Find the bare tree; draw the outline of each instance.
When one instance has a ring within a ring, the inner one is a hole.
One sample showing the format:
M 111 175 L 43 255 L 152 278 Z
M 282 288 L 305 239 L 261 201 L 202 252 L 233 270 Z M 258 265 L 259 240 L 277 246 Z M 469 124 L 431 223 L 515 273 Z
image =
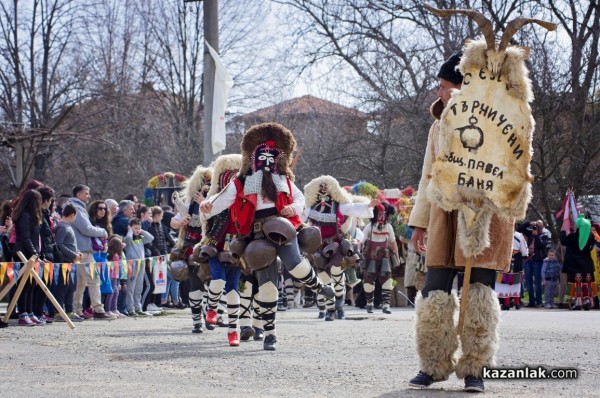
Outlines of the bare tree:
M 33 169 L 33 176 L 39 179 L 45 179 L 46 160 L 51 157 L 53 149 L 61 136 L 54 133 L 69 108 L 82 97 L 88 76 L 86 63 L 77 49 L 81 46 L 77 39 L 79 7 L 77 2 L 70 0 L 36 0 L 25 3 L 14 0 L 0 3 L 0 116 L 3 122 L 2 166 L 14 190 L 18 190 Z
M 337 70 L 352 78 L 354 90 L 345 92 L 373 114 L 367 138 L 360 141 L 342 141 L 337 146 L 357 148 L 352 156 L 363 169 L 371 171 L 373 182 L 387 186 L 417 183 L 430 120 L 423 111 L 431 101 L 436 83 L 435 75 L 442 60 L 460 48 L 465 39 L 476 37 L 480 32 L 467 18 L 457 17 L 439 19 L 424 10 L 420 1 L 353 0 L 345 2 L 323 2 L 311 0 L 277 0 L 295 11 L 293 21 L 297 39 L 294 50 L 305 56 L 297 65 L 299 74 L 323 64 L 327 68 L 336 60 Z M 533 114 L 538 122 L 534 139 L 534 155 L 532 170 L 536 177 L 531 214 L 550 222 L 566 188 L 571 185 L 580 193 L 597 193 L 598 179 L 594 172 L 599 162 L 598 109 L 599 2 L 595 1 L 551 1 L 547 4 L 531 0 L 493 1 L 440 1 L 429 2 L 440 8 L 472 8 L 489 15 L 499 35 L 509 21 L 521 15 L 556 21 L 562 29 L 560 34 L 542 32 L 533 26 L 523 29 L 513 42 L 531 47 L 533 56 L 529 64 L 536 99 L 533 105 Z

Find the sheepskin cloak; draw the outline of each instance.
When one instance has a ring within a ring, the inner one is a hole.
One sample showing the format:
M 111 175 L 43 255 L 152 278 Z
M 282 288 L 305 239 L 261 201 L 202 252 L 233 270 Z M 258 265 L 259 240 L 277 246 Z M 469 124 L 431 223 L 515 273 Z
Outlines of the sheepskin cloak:
M 459 68 L 464 77 L 463 84 L 460 91 L 455 91 L 441 114 L 436 141 L 437 149 L 430 172 L 431 180 L 427 187 L 427 194 L 431 202 L 444 211 L 458 210 L 456 235 L 462 252 L 467 256 L 479 256 L 492 244 L 489 234 L 490 229 L 507 221 L 512 224 L 512 217 L 524 218 L 531 195 L 531 183 L 530 164 L 532 153 L 532 136 L 534 124 L 529 103 L 532 97 L 524 61 L 529 54 L 526 50 L 512 46 L 506 50 L 506 57 L 498 76 L 494 76 L 487 67 L 486 45 L 485 41 L 471 41 L 466 44 Z M 492 225 L 492 216 L 497 216 Z

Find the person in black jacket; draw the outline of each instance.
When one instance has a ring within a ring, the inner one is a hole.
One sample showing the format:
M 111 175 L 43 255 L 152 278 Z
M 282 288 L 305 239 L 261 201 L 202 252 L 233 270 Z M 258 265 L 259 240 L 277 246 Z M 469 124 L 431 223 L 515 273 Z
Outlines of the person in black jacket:
M 175 241 L 171 235 L 168 227 L 162 223 L 163 211 L 158 205 L 150 209 L 152 222 L 148 228 L 148 232 L 153 235 L 154 239 L 150 244 L 151 254 L 154 257 L 167 255 L 170 251 L 170 247 L 175 246 Z M 169 291 L 170 284 L 174 284 L 171 289 L 172 301 L 174 305 L 179 306 L 179 297 L 178 293 L 179 287 L 179 283 L 171 279 L 169 273 L 167 273 L 167 293 L 159 294 L 161 305 L 166 304 Z M 148 311 L 158 311 L 159 309 L 156 305 L 152 303 L 148 305 Z
M 38 189 L 42 200 L 41 206 L 42 216 L 42 222 L 40 226 L 41 250 L 40 257 L 45 262 L 40 262 L 40 266 L 49 267 L 51 263 L 61 263 L 62 259 L 58 258 L 58 251 L 56 247 L 55 237 L 54 233 L 55 223 L 51 217 L 52 213 L 51 209 L 53 205 L 55 192 L 52 188 L 45 186 Z M 33 313 L 41 322 L 52 323 L 54 319 L 50 316 L 45 316 L 43 312 L 43 308 L 46 301 L 46 296 L 40 287 L 36 285 L 34 290 L 33 305 Z M 50 288 L 54 278 L 49 278 L 48 284 Z M 50 308 L 49 315 L 54 315 L 54 309 Z M 49 307 L 52 307 L 50 303 Z
M 17 254 L 19 251 L 23 253 L 25 257 L 29 259 L 34 255 L 40 257 L 40 227 L 42 220 L 41 204 L 42 200 L 40 193 L 34 189 L 25 192 L 13 211 L 12 215 L 14 224 L 16 240 L 13 249 L 13 259 L 16 263 L 21 261 Z M 20 326 L 32 326 L 36 324 L 42 324 L 41 320 L 37 319 L 33 313 L 33 306 L 34 290 L 40 288 L 35 286 L 36 282 L 27 280 L 23 290 L 17 301 Z
M 591 255 L 591 251 L 596 243 L 594 237 L 591 233 L 591 222 L 581 214 L 576 222 L 577 229 L 568 233 L 563 229 L 559 235 L 561 244 L 565 247 L 565 254 L 562 272 L 567 274 L 567 281 L 569 285 L 568 290 L 571 302 L 571 310 L 589 310 L 593 305 L 595 296 L 594 291 L 597 291 L 596 284 L 594 278 L 594 264 Z
M 538 221 L 532 221 L 529 226 L 524 232 L 527 237 L 529 242 L 529 258 L 523 265 L 525 273 L 526 286 L 529 294 L 529 302 L 527 307 L 542 307 L 543 303 L 542 296 L 542 278 L 541 271 L 546 252 L 546 248 L 548 244 L 548 236 L 544 234 L 544 223 L 539 219 Z

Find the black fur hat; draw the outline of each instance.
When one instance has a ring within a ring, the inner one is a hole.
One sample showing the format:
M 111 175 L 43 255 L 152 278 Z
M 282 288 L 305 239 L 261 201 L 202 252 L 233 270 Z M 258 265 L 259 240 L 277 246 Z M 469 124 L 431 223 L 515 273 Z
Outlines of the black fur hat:
M 454 54 L 447 60 L 443 63 L 437 75 L 438 78 L 442 78 L 455 84 L 462 84 L 463 78 L 462 74 L 456 69 L 458 65 L 463 54 L 463 51 L 459 51 Z

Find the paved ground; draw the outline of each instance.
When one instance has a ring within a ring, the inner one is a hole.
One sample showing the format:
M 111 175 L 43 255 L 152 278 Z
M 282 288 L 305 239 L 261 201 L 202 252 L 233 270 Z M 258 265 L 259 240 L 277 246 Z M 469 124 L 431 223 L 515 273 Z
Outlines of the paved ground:
M 0 331 L 0 397 L 241 397 L 463 397 L 462 382 L 454 377 L 430 390 L 411 390 L 406 383 L 418 370 L 414 339 L 414 310 L 395 309 L 392 315 L 373 314 L 368 316 L 363 310 L 347 308 L 348 320 L 329 322 L 317 320 L 315 310 L 297 309 L 278 314 L 278 346 L 275 352 L 264 352 L 260 342 L 247 342 L 236 348 L 227 346 L 226 329 L 221 328 L 199 335 L 191 334 L 189 310 L 172 311 L 170 315 L 151 319 L 125 319 L 113 321 L 86 321 L 70 331 L 64 323 L 28 328 L 14 326 Z M 486 381 L 486 396 L 501 397 L 531 396 L 552 397 L 591 397 L 600 395 L 599 339 L 600 311 L 574 312 L 563 310 L 523 310 L 502 312 L 501 345 L 497 358 L 498 366 L 511 367 L 542 365 L 548 367 L 577 367 L 580 373 L 577 380 L 513 381 Z

